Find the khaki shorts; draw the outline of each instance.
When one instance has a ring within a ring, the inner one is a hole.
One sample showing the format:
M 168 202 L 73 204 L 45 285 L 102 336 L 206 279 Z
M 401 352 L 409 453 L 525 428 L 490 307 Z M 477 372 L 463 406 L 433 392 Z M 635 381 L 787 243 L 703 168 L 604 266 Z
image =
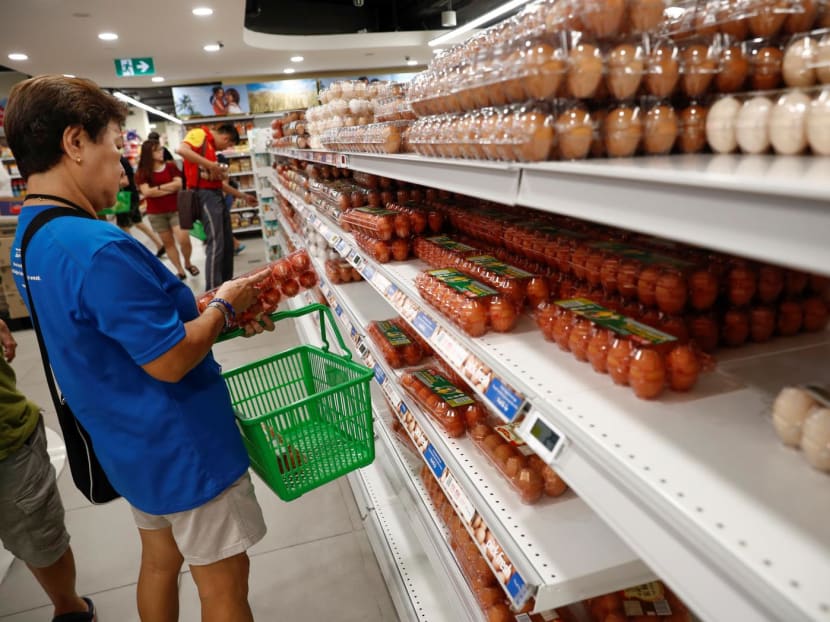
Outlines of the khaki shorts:
M 18 558 L 36 568 L 43 568 L 54 564 L 68 549 L 70 538 L 64 523 L 64 510 L 56 482 L 55 472 L 48 455 L 44 424 L 42 416 L 37 427 L 23 446 L 0 462 L 0 540 L 5 548 Z
M 160 233 L 171 230 L 174 227 L 180 227 L 178 210 L 173 212 L 169 212 L 157 214 L 146 214 L 153 230 Z
M 131 506 L 135 521 L 139 529 L 154 530 L 172 527 L 173 537 L 185 561 L 190 565 L 207 565 L 244 552 L 264 537 L 267 529 L 256 497 L 250 475 L 247 471 L 243 476 L 218 496 L 203 505 L 188 511 L 164 515 L 153 515 L 145 513 Z

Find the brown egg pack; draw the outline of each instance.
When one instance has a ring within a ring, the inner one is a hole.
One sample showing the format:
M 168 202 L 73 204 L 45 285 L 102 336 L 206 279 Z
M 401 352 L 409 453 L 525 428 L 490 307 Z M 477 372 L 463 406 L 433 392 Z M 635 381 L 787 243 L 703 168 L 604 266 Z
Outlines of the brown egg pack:
M 428 366 L 427 368 L 407 371 L 401 376 L 401 384 L 407 392 L 432 419 L 451 437 L 463 436 L 468 426 L 473 426 L 486 418 L 486 410 L 482 404 L 450 382 L 438 368 Z
M 367 333 L 380 350 L 384 358 L 392 368 L 397 369 L 407 366 L 411 367 L 419 364 L 425 356 L 420 344 L 412 340 L 407 333 L 402 330 L 399 325 L 392 320 L 370 322 L 367 328 Z

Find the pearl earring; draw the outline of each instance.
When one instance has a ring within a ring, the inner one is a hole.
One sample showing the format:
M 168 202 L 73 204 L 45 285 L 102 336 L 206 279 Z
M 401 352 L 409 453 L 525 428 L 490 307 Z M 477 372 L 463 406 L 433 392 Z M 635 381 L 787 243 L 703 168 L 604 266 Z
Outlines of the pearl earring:
M 82 162 L 82 159 L 79 157 L 76 158 L 76 162 L 79 166 Z

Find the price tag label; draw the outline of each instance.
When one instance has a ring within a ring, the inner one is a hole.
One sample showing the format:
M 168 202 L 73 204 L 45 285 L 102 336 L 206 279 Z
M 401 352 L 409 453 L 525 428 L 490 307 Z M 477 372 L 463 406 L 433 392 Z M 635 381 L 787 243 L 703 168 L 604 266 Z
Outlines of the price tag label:
M 374 367 L 375 377 L 376 380 L 379 385 L 383 386 L 386 380 L 386 374 L 380 366 L 376 364 Z
M 343 310 L 339 303 L 335 305 L 335 312 L 338 317 L 342 316 Z
M 552 464 L 556 462 L 567 443 L 567 439 L 555 426 L 544 418 L 540 411 L 532 408 L 519 427 L 519 434 L 527 445 L 548 464 Z
M 508 591 L 514 602 L 521 606 L 526 601 L 529 594 L 529 587 L 518 572 L 513 572 L 506 585 Z
M 375 272 L 371 280 L 376 289 L 383 295 L 388 295 L 388 290 L 391 286 L 390 282 L 384 275 L 379 272 Z
M 436 324 L 431 318 L 419 310 L 415 315 L 413 322 L 413 324 L 416 329 L 425 339 L 430 339 L 435 331 L 436 329 Z
M 448 473 L 444 481 L 444 486 L 448 496 L 453 502 L 458 511 L 459 515 L 468 523 L 472 521 L 476 511 L 469 499 L 453 476 Z
M 437 349 L 445 360 L 455 367 L 461 367 L 469 355 L 466 349 L 455 338 L 442 328 L 438 328 L 434 334 L 432 340 Z
M 375 271 L 373 267 L 367 263 L 363 269 L 362 274 L 365 280 L 371 282 L 375 273 Z
M 423 455 L 428 466 L 435 476 L 436 478 L 440 479 L 446 469 L 446 465 L 438 452 L 432 444 L 428 444 L 423 452 Z
M 518 393 L 499 378 L 494 377 L 486 390 L 485 395 L 490 402 L 506 421 L 511 422 L 518 416 L 525 402 L 525 398 Z

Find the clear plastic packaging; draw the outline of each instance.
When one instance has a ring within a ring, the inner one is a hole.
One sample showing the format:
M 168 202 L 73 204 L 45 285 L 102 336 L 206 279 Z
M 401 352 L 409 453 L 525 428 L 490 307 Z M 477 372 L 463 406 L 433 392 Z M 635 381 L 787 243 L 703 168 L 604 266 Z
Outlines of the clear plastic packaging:
M 270 264 L 265 268 L 257 268 L 236 278 L 241 278 L 260 273 L 265 269 L 270 270 L 270 275 L 255 285 L 258 292 L 257 301 L 245 311 L 237 315 L 231 329 L 259 320 L 262 316 L 275 312 L 282 298 L 289 298 L 297 295 L 301 289 L 308 289 L 314 287 L 318 282 L 318 277 L 312 266 L 310 258 L 304 249 L 293 253 L 284 258 Z M 197 299 L 197 307 L 200 314 L 204 312 L 210 302 L 215 297 L 218 287 L 200 295 Z
M 340 222 L 346 231 L 353 231 L 360 232 L 370 237 L 385 241 L 390 241 L 394 238 L 408 239 L 412 232 L 411 219 L 409 214 L 399 211 L 380 208 L 361 207 L 351 210 L 342 216 Z
M 468 426 L 474 426 L 486 418 L 486 410 L 477 400 L 457 388 L 435 368 L 429 367 L 424 369 L 407 371 L 401 377 L 401 383 L 408 394 L 412 396 L 425 412 L 433 418 L 449 436 L 455 438 L 463 436 Z
M 403 331 L 397 323 L 391 320 L 372 321 L 367 328 L 367 333 L 381 350 L 385 359 L 393 369 L 397 369 L 407 366 L 416 366 L 424 359 L 424 354 L 419 344 L 415 342 Z
M 383 241 L 360 232 L 361 231 L 353 231 L 352 234 L 359 247 L 380 263 L 387 263 L 391 261 L 405 261 L 409 258 L 410 250 L 410 242 L 408 239 L 396 238 L 389 241 Z
M 419 274 L 415 281 L 421 296 L 472 337 L 482 336 L 490 328 L 498 332 L 507 332 L 513 329 L 518 319 L 518 313 L 512 302 L 487 285 L 479 282 L 456 270 L 450 269 L 441 269 Z
M 485 421 L 469 427 L 470 438 L 518 493 L 523 503 L 530 504 L 536 503 L 545 495 L 553 497 L 560 496 L 568 490 L 567 484 L 548 466 L 537 457 L 508 426 L 493 426 Z
M 362 275 L 344 259 L 338 259 L 334 260 L 327 260 L 325 263 L 325 270 L 327 279 L 334 284 L 341 284 L 363 280 Z

